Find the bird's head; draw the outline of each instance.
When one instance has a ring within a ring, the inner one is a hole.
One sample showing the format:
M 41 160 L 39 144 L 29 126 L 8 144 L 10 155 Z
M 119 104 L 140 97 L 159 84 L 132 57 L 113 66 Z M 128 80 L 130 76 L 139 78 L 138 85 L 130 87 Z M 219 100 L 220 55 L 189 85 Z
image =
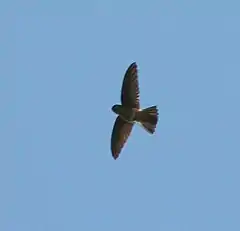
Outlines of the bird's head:
M 121 106 L 122 105 L 116 105 L 118 104 L 114 105 L 112 108 L 112 111 L 117 114 L 119 114 L 119 110 Z

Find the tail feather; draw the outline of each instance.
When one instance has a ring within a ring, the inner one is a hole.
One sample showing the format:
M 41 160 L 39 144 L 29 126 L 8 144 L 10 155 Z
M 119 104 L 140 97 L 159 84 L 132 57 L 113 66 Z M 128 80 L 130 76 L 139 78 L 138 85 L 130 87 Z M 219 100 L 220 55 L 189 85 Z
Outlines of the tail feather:
M 157 106 L 152 106 L 137 112 L 136 117 L 136 119 L 146 130 L 147 131 L 152 134 L 155 132 L 156 127 L 158 120 L 158 111 Z

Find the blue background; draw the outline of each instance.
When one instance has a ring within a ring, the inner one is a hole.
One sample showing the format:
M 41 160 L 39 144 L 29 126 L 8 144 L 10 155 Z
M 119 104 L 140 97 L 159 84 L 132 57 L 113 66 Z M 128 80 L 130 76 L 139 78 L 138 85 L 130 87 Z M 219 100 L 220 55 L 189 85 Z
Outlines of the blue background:
M 160 1 L 58 1 L 54 0 L 34 1 L 22 1 L 15 2 L 5 1 L 0 6 L 1 46 L 0 59 L 1 63 L 0 94 L 1 111 L 0 180 L 0 231 L 101 230 L 141 230 L 187 231 L 240 230 L 240 187 L 239 183 L 240 169 L 240 122 L 239 92 L 240 80 L 240 2 L 211 0 L 193 1 L 164 0 Z M 151 136 L 139 126 L 135 127 L 118 160 L 113 160 L 110 150 L 110 138 L 113 124 L 116 116 L 111 110 L 112 105 L 120 102 L 120 90 L 123 76 L 127 68 L 134 61 L 138 63 L 141 106 L 146 107 L 157 104 L 161 113 L 156 135 Z

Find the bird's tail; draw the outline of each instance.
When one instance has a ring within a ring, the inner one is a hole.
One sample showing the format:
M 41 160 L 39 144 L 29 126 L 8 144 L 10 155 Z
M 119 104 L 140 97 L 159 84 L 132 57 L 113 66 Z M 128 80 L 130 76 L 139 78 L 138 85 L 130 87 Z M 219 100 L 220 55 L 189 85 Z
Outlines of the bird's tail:
M 157 106 L 152 106 L 137 112 L 136 115 L 136 119 L 146 130 L 147 131 L 152 134 L 155 132 L 156 127 L 158 120 L 158 111 Z

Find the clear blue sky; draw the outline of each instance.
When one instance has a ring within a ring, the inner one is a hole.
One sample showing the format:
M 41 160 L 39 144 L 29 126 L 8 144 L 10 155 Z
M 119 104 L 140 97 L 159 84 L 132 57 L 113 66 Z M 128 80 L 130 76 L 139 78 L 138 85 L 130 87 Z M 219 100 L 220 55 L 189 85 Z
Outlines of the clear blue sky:
M 131 230 L 144 231 L 148 230 L 177 231 L 240 231 L 240 146 L 240 90 L 240 2 L 215 0 L 189 1 L 168 0 L 158 1 L 55 1 L 24 1 L 12 3 L 6 1 L 0 6 L 1 46 L 1 59 L 0 98 L 1 108 L 0 183 L 0 231 L 62 231 L 77 230 L 90 231 L 94 230 L 113 231 Z M 160 119 L 156 134 L 152 136 L 136 125 L 117 162 L 112 158 L 110 150 L 110 138 L 115 116 L 111 110 L 112 105 L 120 102 L 120 90 L 124 73 L 133 60 L 139 65 L 139 74 L 141 106 L 145 107 L 157 104 L 160 110 Z

